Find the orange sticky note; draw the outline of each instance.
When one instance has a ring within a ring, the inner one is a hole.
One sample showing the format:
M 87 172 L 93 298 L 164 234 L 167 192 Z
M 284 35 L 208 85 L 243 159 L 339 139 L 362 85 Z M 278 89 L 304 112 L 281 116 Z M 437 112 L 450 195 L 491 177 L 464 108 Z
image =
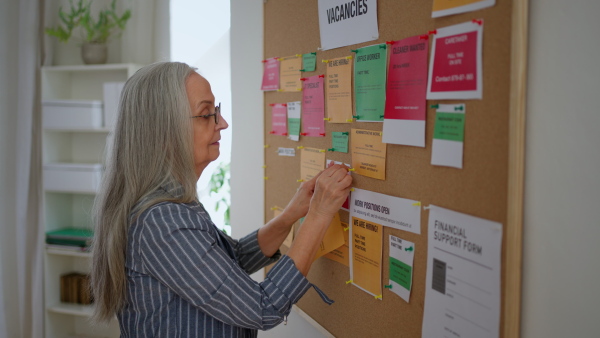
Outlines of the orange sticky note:
M 302 88 L 302 83 L 300 79 L 302 77 L 300 71 L 302 64 L 302 58 L 295 56 L 288 56 L 290 57 L 280 58 L 280 90 L 286 92 L 298 92 L 298 90 Z
M 344 244 L 328 253 L 324 255 L 324 257 L 332 260 L 342 264 L 349 267 L 349 250 L 348 235 L 349 231 L 343 231 L 343 229 L 348 228 L 348 224 L 342 222 L 341 227 L 343 232 L 344 240 Z
M 327 71 L 325 84 L 326 86 L 327 114 L 330 123 L 347 123 L 352 122 L 352 89 L 351 85 L 352 67 L 352 60 L 345 57 L 331 59 L 327 64 Z
M 357 129 L 351 129 L 351 138 L 352 166 L 357 174 L 382 180 L 385 180 L 386 148 L 386 144 L 382 142 L 382 137 L 380 131 Z
M 300 174 L 301 178 L 305 181 L 309 180 L 320 172 L 325 169 L 325 153 L 316 148 L 308 148 L 304 147 L 301 151 L 301 167 Z
M 324 237 L 320 244 L 320 246 L 316 253 L 315 260 L 320 257 L 343 245 L 344 245 L 344 232 L 341 226 L 341 222 L 340 218 L 339 213 L 335 213 L 334 217 L 330 224 Z

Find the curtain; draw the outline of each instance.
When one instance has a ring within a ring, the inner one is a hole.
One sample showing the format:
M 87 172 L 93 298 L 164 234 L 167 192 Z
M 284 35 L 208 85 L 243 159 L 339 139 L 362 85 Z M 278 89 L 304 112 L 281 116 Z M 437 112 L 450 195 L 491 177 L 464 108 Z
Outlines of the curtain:
M 10 10 L 11 24 L 2 24 L 2 29 L 11 28 L 3 37 L 9 37 L 10 46 L 2 46 L 4 62 L 3 67 L 11 67 L 7 71 L 14 75 L 1 80 L 3 89 L 9 88 L 13 94 L 6 98 L 10 102 L 5 105 L 12 110 L 3 112 L 10 115 L 11 126 L 5 126 L 5 131 L 13 128 L 14 143 L 2 145 L 10 155 L 11 163 L 2 163 L 4 171 L 12 176 L 7 178 L 14 191 L 4 191 L 15 195 L 2 198 L 14 199 L 14 210 L 6 210 L 12 213 L 2 228 L 2 244 L 14 250 L 13 254 L 2 251 L 2 262 L 0 274 L 0 299 L 6 302 L 0 316 L 0 337 L 43 337 L 44 310 L 43 293 L 43 249 L 44 233 L 41 218 L 42 203 L 41 192 L 41 124 L 40 93 L 40 75 L 42 43 L 43 39 L 42 21 L 43 0 L 19 0 L 5 5 L 3 9 Z

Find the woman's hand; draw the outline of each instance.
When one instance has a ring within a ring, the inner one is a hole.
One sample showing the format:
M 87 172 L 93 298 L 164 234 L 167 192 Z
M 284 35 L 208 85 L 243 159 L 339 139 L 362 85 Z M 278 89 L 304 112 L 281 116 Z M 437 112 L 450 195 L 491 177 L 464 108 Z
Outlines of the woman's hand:
M 348 168 L 343 165 L 333 165 L 320 173 L 317 179 L 312 198 L 310 202 L 309 211 L 317 216 L 326 217 L 332 217 L 339 210 L 346 199 L 350 190 L 352 182 L 352 177 L 348 173 Z
M 316 183 L 318 178 L 323 172 L 322 171 L 310 180 L 301 183 L 296 193 L 288 204 L 285 208 L 282 214 L 286 216 L 293 223 L 307 214 L 309 208 L 310 202 L 314 192 Z

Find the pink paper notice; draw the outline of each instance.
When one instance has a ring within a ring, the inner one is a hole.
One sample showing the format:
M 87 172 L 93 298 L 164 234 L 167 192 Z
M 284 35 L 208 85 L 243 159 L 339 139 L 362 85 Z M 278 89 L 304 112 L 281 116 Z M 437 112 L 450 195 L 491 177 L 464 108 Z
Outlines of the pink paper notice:
M 382 141 L 388 143 L 424 147 L 425 145 L 427 76 L 427 65 L 429 42 L 416 36 L 397 41 L 391 46 L 390 61 L 388 67 L 388 77 Z
M 473 21 L 437 29 L 433 42 L 428 77 L 427 99 L 482 99 L 482 48 L 483 20 L 473 20 Z
M 280 135 L 287 135 L 287 104 L 277 103 L 272 105 L 272 120 L 271 118 L 272 125 L 271 134 Z
M 264 61 L 264 70 L 262 82 L 261 90 L 266 91 L 279 90 L 279 63 L 278 58 L 270 58 Z
M 388 67 L 388 78 L 386 98 L 385 119 L 422 120 L 426 120 L 427 65 L 429 44 L 427 40 L 420 39 L 418 35 L 395 42 L 391 47 L 390 61 Z
M 325 136 L 324 113 L 324 75 L 319 75 L 306 78 L 303 82 L 303 93 L 302 116 L 302 130 L 301 135 L 306 136 L 312 136 L 321 137 Z

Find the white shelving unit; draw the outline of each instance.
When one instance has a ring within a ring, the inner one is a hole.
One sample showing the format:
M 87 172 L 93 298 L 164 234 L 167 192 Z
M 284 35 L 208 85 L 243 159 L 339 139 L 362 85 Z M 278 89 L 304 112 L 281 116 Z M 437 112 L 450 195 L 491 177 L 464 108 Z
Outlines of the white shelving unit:
M 45 334 L 46 338 L 61 337 L 119 337 L 119 329 L 116 319 L 105 327 L 93 326 L 88 322 L 94 306 L 60 302 L 60 276 L 69 272 L 89 273 L 91 253 L 48 248 L 45 252 Z M 42 68 L 42 100 L 65 100 L 94 101 L 103 100 L 103 82 L 123 82 L 142 66 L 134 64 L 106 64 L 101 65 L 48 66 Z M 43 164 L 64 163 L 72 167 L 99 164 L 103 165 L 105 148 L 111 130 L 105 127 L 93 128 L 59 128 L 44 128 L 43 135 Z M 66 183 L 64 188 L 54 182 L 53 189 L 44 189 L 44 219 L 46 231 L 67 227 L 91 227 L 91 211 L 96 191 L 87 187 L 82 189 Z

